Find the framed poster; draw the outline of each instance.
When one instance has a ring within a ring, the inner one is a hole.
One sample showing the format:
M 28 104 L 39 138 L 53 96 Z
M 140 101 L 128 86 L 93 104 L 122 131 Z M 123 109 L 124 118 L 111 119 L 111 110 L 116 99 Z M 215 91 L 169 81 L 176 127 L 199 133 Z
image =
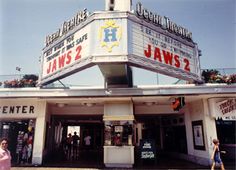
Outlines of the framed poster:
M 203 125 L 203 121 L 201 120 L 197 121 L 192 121 L 192 127 L 193 135 L 194 149 L 201 150 L 205 150 L 204 134 Z

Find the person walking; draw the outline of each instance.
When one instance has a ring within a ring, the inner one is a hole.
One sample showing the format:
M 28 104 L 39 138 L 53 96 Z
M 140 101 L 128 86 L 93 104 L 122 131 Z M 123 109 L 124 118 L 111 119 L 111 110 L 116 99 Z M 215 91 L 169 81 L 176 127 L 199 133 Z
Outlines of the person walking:
M 66 137 L 66 141 L 67 155 L 67 159 L 70 160 L 71 158 L 71 151 L 72 141 L 72 137 L 71 133 L 69 133 L 67 139 Z
M 85 145 L 87 149 L 90 149 L 91 143 L 91 137 L 88 132 L 87 132 L 85 137 L 84 138 Z
M 214 149 L 213 147 L 213 152 L 211 158 L 213 162 L 212 165 L 211 170 L 214 170 L 215 168 L 216 163 L 219 163 L 221 168 L 221 170 L 225 170 L 224 165 L 221 159 L 220 154 L 221 153 L 225 153 L 225 151 L 220 151 L 219 146 L 219 140 L 217 139 L 213 139 Z
M 8 139 L 6 138 L 2 138 L 0 141 L 0 170 L 10 170 L 11 166 L 11 156 L 10 151 L 6 148 L 8 148 Z
M 77 134 L 77 132 L 74 132 L 74 135 L 72 136 L 73 146 L 73 158 L 76 159 L 78 158 L 78 147 L 80 138 Z

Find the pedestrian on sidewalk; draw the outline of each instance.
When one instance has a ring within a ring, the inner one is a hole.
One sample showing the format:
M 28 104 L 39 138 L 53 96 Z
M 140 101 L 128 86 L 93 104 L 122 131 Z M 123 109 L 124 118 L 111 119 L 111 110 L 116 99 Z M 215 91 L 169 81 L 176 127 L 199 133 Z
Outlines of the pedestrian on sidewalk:
M 216 163 L 219 163 L 221 167 L 221 170 L 225 170 L 224 165 L 221 159 L 220 154 L 221 153 L 225 153 L 225 151 L 220 151 L 219 147 L 219 143 L 220 144 L 218 139 L 213 139 L 214 149 L 213 147 L 213 152 L 211 158 L 213 162 L 212 165 L 211 170 L 214 170 Z
M 10 151 L 6 148 L 8 148 L 8 140 L 7 138 L 3 138 L 1 139 L 0 140 L 0 170 L 10 170 L 11 164 L 11 156 Z

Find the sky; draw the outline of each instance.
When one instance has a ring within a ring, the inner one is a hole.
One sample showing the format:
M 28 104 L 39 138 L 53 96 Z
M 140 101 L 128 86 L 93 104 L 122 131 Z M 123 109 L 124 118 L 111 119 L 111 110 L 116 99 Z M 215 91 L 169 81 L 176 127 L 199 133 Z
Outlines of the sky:
M 89 12 L 100 11 L 105 9 L 105 0 L 0 0 L 0 77 L 15 74 L 39 74 L 40 68 L 39 59 L 43 48 L 46 35 L 51 34 L 59 28 L 63 22 L 72 18 L 77 12 L 87 8 Z M 186 28 L 192 32 L 193 36 L 193 41 L 197 43 L 199 48 L 202 52 L 200 63 L 202 69 L 217 68 L 236 68 L 236 0 L 139 0 L 147 9 L 162 16 L 168 16 L 174 22 Z M 102 76 L 97 66 L 83 71 L 63 80 L 66 83 L 70 84 L 76 81 L 82 85 L 100 85 L 104 84 Z M 163 76 L 159 76 L 155 73 L 139 69 L 133 69 L 134 83 L 144 85 L 160 83 L 169 83 L 176 80 Z M 133 0 L 133 10 L 138 0 Z M 21 72 L 16 71 L 16 67 L 21 67 Z

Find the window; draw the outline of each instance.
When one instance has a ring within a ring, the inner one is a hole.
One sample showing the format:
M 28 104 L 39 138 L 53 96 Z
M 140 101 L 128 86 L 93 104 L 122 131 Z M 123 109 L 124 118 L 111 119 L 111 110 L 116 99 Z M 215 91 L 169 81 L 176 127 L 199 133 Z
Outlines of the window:
M 124 123 L 120 121 L 113 121 L 105 123 L 105 144 L 103 145 L 110 146 L 119 146 L 128 145 L 132 145 L 132 138 L 133 130 L 132 123 L 129 123 L 128 121 Z

